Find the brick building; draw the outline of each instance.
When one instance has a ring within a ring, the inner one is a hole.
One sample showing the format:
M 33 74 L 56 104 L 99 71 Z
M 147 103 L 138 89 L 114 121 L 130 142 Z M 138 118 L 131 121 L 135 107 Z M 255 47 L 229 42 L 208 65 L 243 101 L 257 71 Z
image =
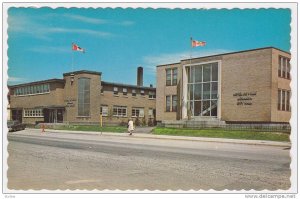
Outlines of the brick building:
M 33 124 L 40 122 L 51 123 L 79 123 L 99 124 L 101 113 L 103 117 L 103 124 L 114 124 L 127 123 L 129 118 L 137 119 L 142 123 L 146 124 L 151 123 L 155 120 L 155 104 L 156 92 L 154 87 L 144 87 L 142 81 L 142 75 L 141 68 L 139 68 L 138 85 L 128 85 L 101 81 L 101 73 L 99 72 L 82 70 L 63 74 L 63 79 L 52 79 L 41 81 L 9 86 L 10 115 L 9 119 L 18 120 L 24 123 Z
M 228 123 L 288 123 L 291 116 L 291 107 L 289 101 L 291 96 L 290 79 L 290 53 L 271 47 L 236 52 L 182 60 L 177 63 L 162 65 L 157 66 L 157 82 L 156 86 L 157 100 L 156 106 L 157 114 L 157 121 L 165 122 L 170 121 L 222 121 Z

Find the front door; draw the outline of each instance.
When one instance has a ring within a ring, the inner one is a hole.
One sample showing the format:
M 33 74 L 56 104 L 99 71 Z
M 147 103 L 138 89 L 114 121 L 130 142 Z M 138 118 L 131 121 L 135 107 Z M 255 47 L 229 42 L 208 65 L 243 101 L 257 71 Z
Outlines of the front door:
M 44 114 L 45 122 L 48 123 L 62 123 L 63 121 L 63 111 L 65 110 L 61 109 L 44 109 Z
M 22 111 L 23 113 L 22 109 L 12 109 L 11 112 L 12 116 L 12 120 L 18 120 L 21 124 L 22 122 Z

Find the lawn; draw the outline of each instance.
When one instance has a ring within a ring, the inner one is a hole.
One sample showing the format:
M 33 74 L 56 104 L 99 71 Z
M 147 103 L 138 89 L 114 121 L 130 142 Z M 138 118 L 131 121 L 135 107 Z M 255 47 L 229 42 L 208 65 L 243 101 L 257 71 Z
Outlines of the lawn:
M 202 137 L 219 138 L 239 139 L 250 140 L 261 140 L 278 141 L 282 141 L 289 142 L 289 134 L 285 133 L 272 132 L 268 132 L 246 131 L 231 130 L 217 129 L 188 129 L 168 128 L 157 127 L 153 129 L 152 133 L 158 135 L 163 135 L 184 136 Z
M 55 129 L 58 130 L 64 130 L 81 131 L 87 131 L 104 132 L 113 132 L 122 133 L 127 132 L 127 128 L 122 126 L 112 126 L 102 127 L 94 125 L 72 125 L 68 126 L 56 126 Z

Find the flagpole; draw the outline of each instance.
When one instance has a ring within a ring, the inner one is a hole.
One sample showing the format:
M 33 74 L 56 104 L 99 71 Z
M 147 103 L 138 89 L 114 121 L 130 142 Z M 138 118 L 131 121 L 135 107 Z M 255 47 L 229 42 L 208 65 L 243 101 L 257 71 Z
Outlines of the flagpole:
M 72 73 L 74 69 L 74 56 L 73 43 L 72 44 Z
M 190 39 L 190 46 L 191 44 L 190 49 L 190 64 L 189 75 L 190 77 L 188 78 L 191 78 L 192 68 L 191 66 L 192 62 L 191 64 L 192 60 L 192 50 L 193 46 L 192 44 L 193 40 L 191 36 Z M 191 115 L 191 107 L 190 96 L 191 98 L 190 94 L 190 90 L 188 94 L 189 98 L 188 100 L 187 98 L 188 102 L 188 120 L 190 119 Z

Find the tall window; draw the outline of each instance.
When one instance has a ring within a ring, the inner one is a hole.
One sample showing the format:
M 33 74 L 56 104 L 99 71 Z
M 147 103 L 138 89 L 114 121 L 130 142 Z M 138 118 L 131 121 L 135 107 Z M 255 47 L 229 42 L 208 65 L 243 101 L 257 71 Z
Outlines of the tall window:
M 166 69 L 166 86 L 170 86 L 177 85 L 177 83 L 178 69 L 176 68 L 168 68 L 170 69 Z
M 280 89 L 278 89 L 278 98 L 277 102 L 278 106 L 278 110 L 285 111 L 289 111 L 291 110 L 290 105 L 290 99 L 291 91 L 284 90 Z
M 177 68 L 173 68 L 175 69 L 172 69 L 172 85 L 177 85 Z
M 90 116 L 90 79 L 88 78 L 79 78 L 78 81 L 78 116 Z
M 166 96 L 166 112 L 176 112 L 177 110 L 177 95 L 170 95 Z
M 217 116 L 218 102 L 217 104 L 218 96 L 218 64 L 216 61 L 215 63 L 201 64 L 187 67 L 186 70 L 188 80 L 187 91 L 188 106 L 187 108 L 189 112 L 190 112 L 192 116 Z
M 170 112 L 171 110 L 171 96 L 166 96 L 166 112 Z
M 171 85 L 171 69 L 166 69 L 166 85 L 169 86 Z
M 176 112 L 177 110 L 177 95 L 172 95 L 172 112 Z
M 285 79 L 290 79 L 290 59 L 287 58 L 282 56 L 279 56 L 278 65 L 278 77 L 287 78 Z

